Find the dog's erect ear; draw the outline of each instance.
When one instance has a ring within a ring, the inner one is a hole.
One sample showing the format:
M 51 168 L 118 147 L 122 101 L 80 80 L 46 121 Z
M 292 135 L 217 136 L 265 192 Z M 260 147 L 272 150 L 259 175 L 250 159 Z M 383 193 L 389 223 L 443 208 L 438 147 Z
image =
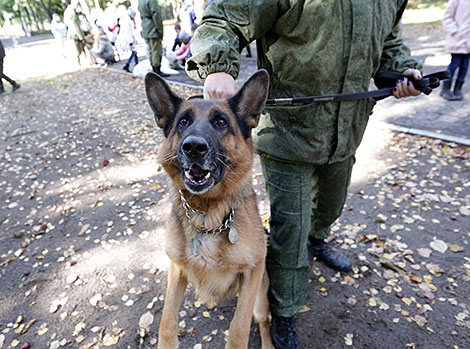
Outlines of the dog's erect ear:
M 145 87 L 147 98 L 151 108 L 153 111 L 157 125 L 165 130 L 168 129 L 170 121 L 176 112 L 182 100 L 182 99 L 175 95 L 171 90 L 167 83 L 157 74 L 151 72 L 146 74 L 145 79 Z
M 244 118 L 245 123 L 252 128 L 256 127 L 258 123 L 260 114 L 263 110 L 267 99 L 269 87 L 269 76 L 266 70 L 263 69 L 258 71 L 249 78 L 242 87 L 239 92 L 228 100 L 229 104 L 236 113 L 238 117 Z

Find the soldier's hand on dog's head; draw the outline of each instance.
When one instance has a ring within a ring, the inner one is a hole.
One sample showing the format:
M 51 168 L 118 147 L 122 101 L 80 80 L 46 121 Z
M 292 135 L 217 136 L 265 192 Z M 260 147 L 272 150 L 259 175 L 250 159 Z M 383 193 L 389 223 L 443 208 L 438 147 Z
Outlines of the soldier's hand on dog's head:
M 203 94 L 205 99 L 225 99 L 231 97 L 237 93 L 237 87 L 236 83 L 234 79 L 231 75 L 224 72 L 218 72 L 209 75 L 206 79 L 204 85 L 204 90 Z

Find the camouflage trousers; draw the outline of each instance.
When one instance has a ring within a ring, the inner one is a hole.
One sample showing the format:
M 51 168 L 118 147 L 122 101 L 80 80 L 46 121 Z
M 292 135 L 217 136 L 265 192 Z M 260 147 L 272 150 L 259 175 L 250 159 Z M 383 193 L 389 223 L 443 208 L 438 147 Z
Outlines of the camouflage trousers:
M 162 40 L 159 38 L 147 38 L 145 39 L 146 41 L 148 46 L 149 52 L 149 58 L 151 66 L 158 70 L 159 69 L 160 69 L 163 52 L 162 45 Z
M 309 291 L 309 282 L 310 270 L 308 257 L 307 244 L 309 235 L 317 239 L 326 239 L 330 234 L 330 226 L 341 214 L 346 198 L 355 157 L 353 156 L 341 162 L 325 165 L 316 165 L 300 163 L 289 163 L 276 160 L 261 153 L 261 162 L 271 206 L 270 229 L 270 236 L 266 266 L 270 280 L 269 298 L 271 311 L 278 316 L 290 317 L 296 314 L 304 305 Z

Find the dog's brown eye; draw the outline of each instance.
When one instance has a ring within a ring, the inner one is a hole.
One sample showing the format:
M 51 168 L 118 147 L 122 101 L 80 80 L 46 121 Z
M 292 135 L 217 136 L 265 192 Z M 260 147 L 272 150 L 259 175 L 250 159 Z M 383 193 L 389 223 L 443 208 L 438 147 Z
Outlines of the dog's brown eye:
M 225 127 L 227 125 L 227 121 L 223 118 L 219 118 L 218 120 L 217 118 L 216 125 L 219 127 Z
M 179 122 L 179 125 L 183 126 L 187 126 L 189 122 L 187 118 L 181 118 Z

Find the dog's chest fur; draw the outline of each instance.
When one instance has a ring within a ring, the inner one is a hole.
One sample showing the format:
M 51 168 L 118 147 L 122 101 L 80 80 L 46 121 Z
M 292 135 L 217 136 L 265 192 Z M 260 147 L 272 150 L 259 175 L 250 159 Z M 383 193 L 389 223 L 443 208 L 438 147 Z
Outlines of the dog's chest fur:
M 259 261 L 265 257 L 266 237 L 258 216 L 249 215 L 256 207 L 256 202 L 254 196 L 244 197 L 236 209 L 234 217 L 236 228 L 239 234 L 238 241 L 234 244 L 230 243 L 226 231 L 214 234 L 198 234 L 202 244 L 199 253 L 195 255 L 192 245 L 192 241 L 196 234 L 193 226 L 188 221 L 179 199 L 175 199 L 173 203 L 173 210 L 167 231 L 166 242 L 166 251 L 171 260 L 180 266 L 202 301 L 209 304 L 213 304 L 223 299 L 234 295 L 237 291 L 241 280 Z M 226 208 L 214 213 L 206 214 L 205 220 L 209 229 L 215 228 L 221 224 L 225 216 L 224 212 L 231 211 Z M 194 219 L 195 223 L 201 226 L 201 219 Z

